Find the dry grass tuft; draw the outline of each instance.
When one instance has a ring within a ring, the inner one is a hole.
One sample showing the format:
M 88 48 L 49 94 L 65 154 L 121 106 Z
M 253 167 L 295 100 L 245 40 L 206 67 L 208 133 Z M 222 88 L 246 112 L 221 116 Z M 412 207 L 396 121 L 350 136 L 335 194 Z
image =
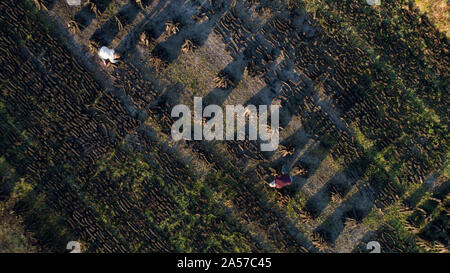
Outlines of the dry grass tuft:
M 450 37 L 450 5 L 448 4 L 448 0 L 416 0 L 415 3 L 421 12 L 426 14 L 430 20 L 441 32 L 445 33 L 447 37 Z

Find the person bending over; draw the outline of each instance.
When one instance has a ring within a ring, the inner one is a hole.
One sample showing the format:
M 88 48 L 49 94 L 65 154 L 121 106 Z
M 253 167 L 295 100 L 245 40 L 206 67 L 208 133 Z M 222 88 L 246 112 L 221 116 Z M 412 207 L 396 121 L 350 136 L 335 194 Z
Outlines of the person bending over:
M 109 47 L 104 46 L 99 49 L 98 54 L 104 66 L 108 66 L 108 62 L 113 63 L 117 63 L 119 58 L 120 58 L 120 54 L 114 51 L 116 50 L 112 49 L 107 48 Z

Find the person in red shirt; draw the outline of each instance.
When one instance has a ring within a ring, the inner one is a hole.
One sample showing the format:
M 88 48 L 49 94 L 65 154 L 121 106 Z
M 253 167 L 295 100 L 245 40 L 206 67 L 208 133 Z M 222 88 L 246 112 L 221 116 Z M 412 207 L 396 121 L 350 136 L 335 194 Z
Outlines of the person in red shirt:
M 274 181 L 272 181 L 269 185 L 270 187 L 274 187 L 278 189 L 284 188 L 292 183 L 292 177 L 288 174 L 284 174 L 280 176 L 276 176 Z
M 274 181 L 273 181 L 268 185 L 271 187 L 278 188 L 276 189 L 281 189 L 285 187 L 290 185 L 292 182 L 292 176 L 288 173 L 287 173 L 285 168 L 283 166 L 282 171 L 283 175 L 279 175 L 275 177 Z

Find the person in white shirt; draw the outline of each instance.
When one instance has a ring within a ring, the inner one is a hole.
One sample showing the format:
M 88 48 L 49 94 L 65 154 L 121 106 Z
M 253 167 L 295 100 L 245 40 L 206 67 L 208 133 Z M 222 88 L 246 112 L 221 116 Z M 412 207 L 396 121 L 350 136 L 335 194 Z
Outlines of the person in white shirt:
M 99 57 L 101 58 L 104 65 L 107 66 L 109 60 L 111 63 L 115 63 L 119 60 L 116 59 L 120 58 L 120 54 L 116 53 L 114 49 L 110 49 L 107 47 L 104 46 L 100 48 L 98 52 Z

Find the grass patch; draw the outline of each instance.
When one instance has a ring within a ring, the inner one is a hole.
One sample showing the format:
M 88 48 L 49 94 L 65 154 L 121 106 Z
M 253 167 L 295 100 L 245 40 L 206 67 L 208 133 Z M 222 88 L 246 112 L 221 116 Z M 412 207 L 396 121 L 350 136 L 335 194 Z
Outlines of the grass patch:
M 450 7 L 447 0 L 414 0 L 415 4 L 422 13 L 426 14 L 430 21 L 442 32 L 450 39 Z

